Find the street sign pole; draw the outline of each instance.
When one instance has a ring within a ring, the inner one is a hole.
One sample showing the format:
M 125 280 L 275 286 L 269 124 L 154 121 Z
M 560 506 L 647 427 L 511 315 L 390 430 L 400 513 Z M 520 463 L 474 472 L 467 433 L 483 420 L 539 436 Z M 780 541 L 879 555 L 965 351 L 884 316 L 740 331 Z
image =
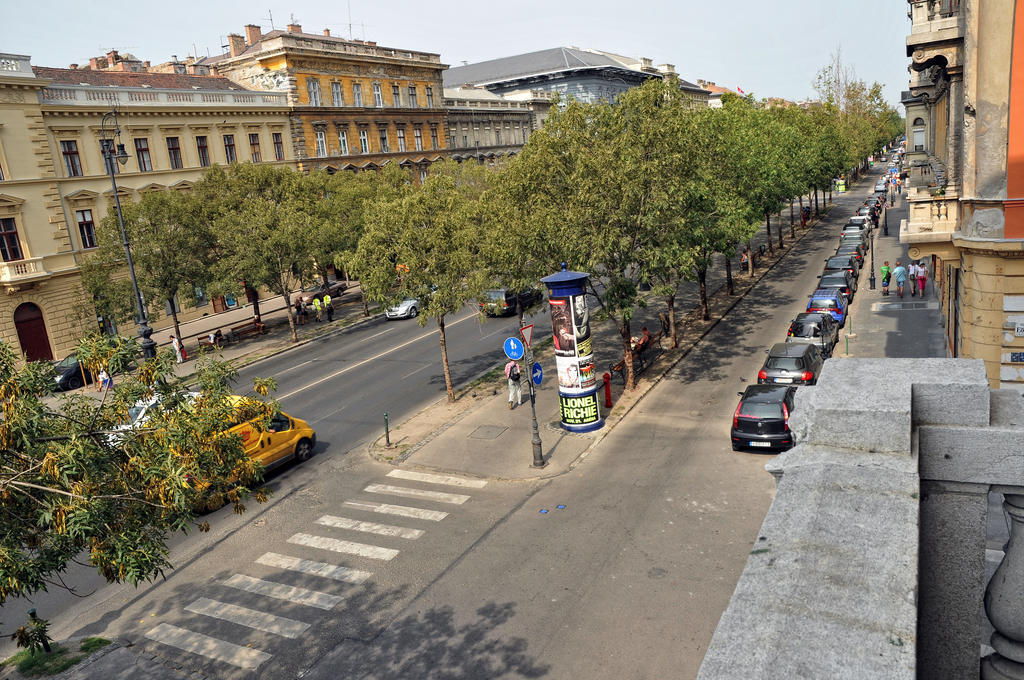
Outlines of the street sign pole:
M 531 376 L 529 382 L 532 425 L 532 452 L 533 458 L 532 467 L 537 468 L 542 468 L 548 464 L 544 459 L 542 446 L 536 414 L 536 391 L 534 381 Z M 528 349 L 527 354 L 527 364 L 533 366 L 533 354 L 532 349 Z

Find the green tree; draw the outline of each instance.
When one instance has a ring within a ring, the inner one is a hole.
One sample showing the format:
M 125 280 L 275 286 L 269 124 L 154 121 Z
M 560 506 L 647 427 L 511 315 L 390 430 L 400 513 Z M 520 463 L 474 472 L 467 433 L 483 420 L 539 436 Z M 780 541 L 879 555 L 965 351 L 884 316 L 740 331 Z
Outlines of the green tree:
M 423 305 L 418 321 L 423 326 L 431 317 L 437 324 L 443 371 L 449 403 L 455 400 L 446 343 L 445 322 L 447 316 L 458 312 L 481 293 L 488 277 L 481 263 L 481 245 L 484 231 L 491 226 L 491 216 L 486 209 L 485 193 L 493 186 L 494 173 L 479 164 L 446 161 L 433 165 L 430 174 L 420 187 L 412 188 L 397 198 L 380 197 L 369 206 L 365 230 L 351 264 L 369 298 L 384 304 L 395 302 L 406 297 L 418 297 Z
M 277 409 L 274 404 L 251 397 L 238 402 L 230 396 L 230 384 L 237 374 L 221 363 L 201 361 L 199 367 L 200 394 L 192 401 L 181 398 L 187 388 L 174 376 L 172 355 L 164 350 L 98 400 L 80 393 L 52 398 L 52 370 L 45 362 L 22 363 L 10 346 L 0 343 L 0 391 L 3 395 L 4 418 L 0 419 L 0 540 L 0 606 L 10 597 L 25 596 L 61 583 L 59 577 L 69 563 L 83 555 L 107 581 L 134 583 L 155 579 L 171 567 L 167 542 L 170 533 L 208 528 L 195 516 L 199 507 L 223 501 L 233 503 L 237 513 L 245 510 L 244 501 L 262 478 L 261 466 L 244 452 L 239 436 L 224 434 L 224 424 L 241 413 L 264 427 Z M 137 343 L 107 336 L 93 337 L 78 350 L 90 363 L 123 367 L 138 354 Z M 128 410 L 139 400 L 158 394 L 163 398 L 144 427 L 116 432 L 115 428 L 127 419 Z M 272 381 L 255 381 L 254 390 L 264 395 L 273 387 Z M 255 500 L 262 502 L 266 492 L 257 489 Z

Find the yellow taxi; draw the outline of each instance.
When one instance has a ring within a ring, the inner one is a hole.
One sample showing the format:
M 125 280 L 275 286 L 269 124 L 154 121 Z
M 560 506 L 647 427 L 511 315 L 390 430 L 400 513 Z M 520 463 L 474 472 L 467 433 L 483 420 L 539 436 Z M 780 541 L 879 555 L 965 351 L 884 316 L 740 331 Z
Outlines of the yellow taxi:
M 304 421 L 281 412 L 269 421 L 266 431 L 260 431 L 253 420 L 232 424 L 227 431 L 241 437 L 244 449 L 249 456 L 257 460 L 268 470 L 293 459 L 304 461 L 310 457 L 316 442 L 316 432 Z M 243 397 L 234 397 L 240 403 Z

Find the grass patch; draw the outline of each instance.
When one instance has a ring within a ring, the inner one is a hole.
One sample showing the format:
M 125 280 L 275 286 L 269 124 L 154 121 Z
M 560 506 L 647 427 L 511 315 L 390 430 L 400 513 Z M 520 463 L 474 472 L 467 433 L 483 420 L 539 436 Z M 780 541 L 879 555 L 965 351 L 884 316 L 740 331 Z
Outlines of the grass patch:
M 74 653 L 61 645 L 52 645 L 52 652 L 48 654 L 44 652 L 33 653 L 29 650 L 23 650 L 2 662 L 0 666 L 13 666 L 21 674 L 28 677 L 36 677 L 54 675 L 70 668 L 94 652 L 110 644 L 109 640 L 97 637 L 90 637 L 82 640 L 79 649 L 79 653 Z

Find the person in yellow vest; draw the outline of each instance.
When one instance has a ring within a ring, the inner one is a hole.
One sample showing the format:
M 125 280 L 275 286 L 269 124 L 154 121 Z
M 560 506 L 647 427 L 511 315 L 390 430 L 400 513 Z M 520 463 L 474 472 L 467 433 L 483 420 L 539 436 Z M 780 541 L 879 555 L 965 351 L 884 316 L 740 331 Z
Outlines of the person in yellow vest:
M 327 321 L 332 322 L 333 320 L 334 308 L 332 299 L 329 293 L 325 293 L 322 300 L 324 309 L 326 311 Z
M 315 316 L 317 322 L 322 322 L 322 312 L 323 310 L 321 301 L 318 297 L 313 299 L 313 304 Z

